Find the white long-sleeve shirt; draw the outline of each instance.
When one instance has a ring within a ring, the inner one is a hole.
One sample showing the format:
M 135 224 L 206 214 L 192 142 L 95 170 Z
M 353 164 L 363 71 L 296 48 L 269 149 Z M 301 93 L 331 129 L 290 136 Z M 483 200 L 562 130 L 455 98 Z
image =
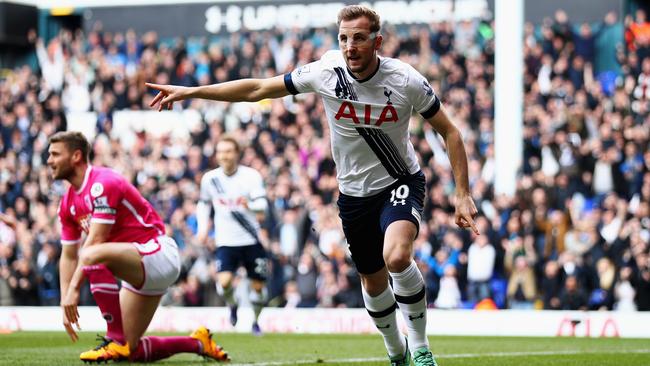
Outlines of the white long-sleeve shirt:
M 62 90 L 64 79 L 64 58 L 62 50 L 60 46 L 56 49 L 54 56 L 54 60 L 50 60 L 50 59 L 45 48 L 42 44 L 38 44 L 36 48 L 37 56 L 44 80 L 51 89 L 58 92 Z
M 475 243 L 470 246 L 468 253 L 468 280 L 472 281 L 481 282 L 489 280 L 492 276 L 494 267 L 496 252 L 493 246 L 488 244 L 482 247 Z

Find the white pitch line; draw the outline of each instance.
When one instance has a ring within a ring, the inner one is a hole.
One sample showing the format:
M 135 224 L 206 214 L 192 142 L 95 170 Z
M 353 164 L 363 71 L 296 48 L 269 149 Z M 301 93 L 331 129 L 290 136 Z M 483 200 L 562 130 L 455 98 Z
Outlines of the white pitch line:
M 466 358 L 489 357 L 507 357 L 530 356 L 574 355 L 579 354 L 603 354 L 637 353 L 642 354 L 646 353 L 650 354 L 650 349 L 637 349 L 635 350 L 616 350 L 584 351 L 573 350 L 559 351 L 542 351 L 520 352 L 503 352 L 481 353 L 448 354 L 444 355 L 435 355 L 435 357 L 443 359 L 448 358 Z M 387 357 L 374 357 L 370 358 L 356 358 L 334 359 L 326 359 L 298 360 L 290 362 L 283 361 L 252 363 L 229 363 L 228 366 L 274 366 L 297 365 L 311 364 L 354 363 L 385 361 Z
M 274 366 L 295 365 L 312 364 L 319 363 L 317 364 L 338 363 L 357 363 L 379 361 L 384 361 L 388 358 L 384 357 L 376 357 L 372 358 L 357 358 L 335 359 L 321 360 L 317 359 L 307 360 L 298 360 L 290 362 L 282 361 L 271 362 L 251 363 L 229 363 L 228 366 Z

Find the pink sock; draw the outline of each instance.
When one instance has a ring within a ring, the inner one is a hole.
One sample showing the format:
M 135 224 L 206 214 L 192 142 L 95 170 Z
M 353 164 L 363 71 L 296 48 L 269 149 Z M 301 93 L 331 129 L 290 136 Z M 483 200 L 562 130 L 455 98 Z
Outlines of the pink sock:
M 119 297 L 119 288 L 115 278 L 108 268 L 102 264 L 94 265 L 84 266 L 83 271 L 90 283 L 90 288 L 95 301 L 99 307 L 103 317 L 107 323 L 107 330 L 106 337 L 122 344 L 125 342 L 123 330 Z
M 193 353 L 200 354 L 202 345 L 198 340 L 188 336 L 171 336 L 165 337 L 151 336 L 147 336 L 141 338 L 136 351 L 132 353 L 130 361 L 135 362 L 151 362 L 166 358 L 179 353 Z

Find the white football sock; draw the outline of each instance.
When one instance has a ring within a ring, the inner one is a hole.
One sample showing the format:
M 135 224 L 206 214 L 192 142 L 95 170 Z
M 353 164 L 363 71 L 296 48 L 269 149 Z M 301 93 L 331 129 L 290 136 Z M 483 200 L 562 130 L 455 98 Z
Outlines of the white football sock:
M 409 347 L 412 351 L 422 347 L 429 347 L 429 343 L 426 334 L 426 330 L 427 310 L 424 281 L 422 275 L 413 260 L 410 265 L 404 271 L 397 273 L 390 272 L 393 282 L 393 289 L 395 294 L 395 298 L 399 306 L 408 329 Z
M 396 311 L 397 306 L 394 295 L 391 288 L 387 286 L 387 289 L 379 295 L 375 297 L 371 297 L 364 289 L 362 292 L 366 309 L 374 322 L 377 328 L 384 338 L 385 345 L 389 356 L 395 356 L 404 354 L 406 350 L 406 345 L 404 336 L 399 331 L 396 319 Z

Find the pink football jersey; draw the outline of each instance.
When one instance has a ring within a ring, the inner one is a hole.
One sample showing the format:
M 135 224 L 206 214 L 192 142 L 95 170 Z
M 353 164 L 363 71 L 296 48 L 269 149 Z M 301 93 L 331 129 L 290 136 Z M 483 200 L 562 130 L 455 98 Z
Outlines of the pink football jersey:
M 111 242 L 133 242 L 144 243 L 159 236 L 164 234 L 164 223 L 148 201 L 141 196 L 137 189 L 116 172 L 108 168 L 89 166 L 86 172 L 81 188 L 77 191 L 71 186 L 62 199 L 59 208 L 59 217 L 62 225 L 61 236 L 62 244 L 73 244 L 80 241 L 82 231 L 87 234 L 91 223 L 114 224 L 106 241 Z

